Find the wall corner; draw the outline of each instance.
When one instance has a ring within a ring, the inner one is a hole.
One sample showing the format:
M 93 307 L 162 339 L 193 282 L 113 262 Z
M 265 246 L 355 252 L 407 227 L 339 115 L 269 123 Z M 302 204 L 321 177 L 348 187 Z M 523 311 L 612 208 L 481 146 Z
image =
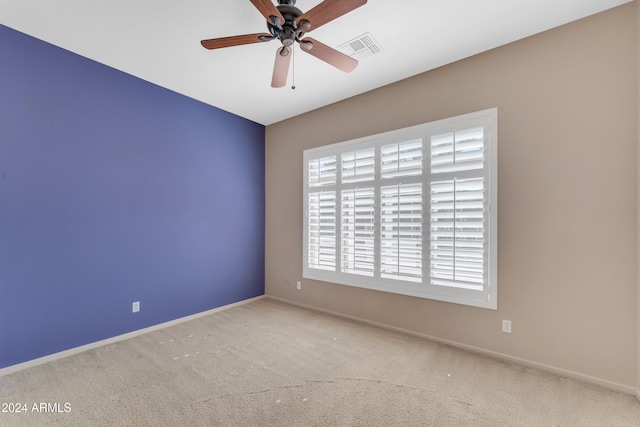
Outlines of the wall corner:
M 637 289 L 637 306 L 636 329 L 637 335 L 636 358 L 636 397 L 640 402 L 640 0 L 635 0 L 636 14 L 636 62 L 637 60 L 636 71 L 638 80 L 636 88 L 638 98 L 636 104 L 636 120 L 637 142 L 636 180 L 637 182 L 637 205 L 636 209 L 637 223 L 636 235 L 637 255 L 636 269 Z

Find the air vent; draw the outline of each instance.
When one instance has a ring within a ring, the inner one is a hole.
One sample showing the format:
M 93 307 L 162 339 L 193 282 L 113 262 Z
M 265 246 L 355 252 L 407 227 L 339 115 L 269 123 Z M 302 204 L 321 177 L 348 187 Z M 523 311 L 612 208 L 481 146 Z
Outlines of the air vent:
M 367 33 L 360 36 L 339 46 L 338 49 L 342 52 L 358 60 L 383 52 L 379 44 L 368 31 Z

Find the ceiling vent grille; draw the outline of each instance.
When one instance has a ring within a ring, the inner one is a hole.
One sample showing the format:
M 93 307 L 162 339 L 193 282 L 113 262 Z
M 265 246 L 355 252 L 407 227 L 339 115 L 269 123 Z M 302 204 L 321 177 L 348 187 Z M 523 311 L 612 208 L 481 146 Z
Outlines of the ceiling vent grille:
M 382 52 L 382 49 L 378 43 L 369 32 L 362 35 L 339 46 L 338 49 L 342 52 L 358 60 L 360 60 Z

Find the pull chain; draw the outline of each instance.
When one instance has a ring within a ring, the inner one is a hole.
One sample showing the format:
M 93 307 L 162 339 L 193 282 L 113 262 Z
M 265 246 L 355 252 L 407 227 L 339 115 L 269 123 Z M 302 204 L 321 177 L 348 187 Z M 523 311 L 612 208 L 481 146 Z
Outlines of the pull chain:
M 291 46 L 292 64 L 292 84 L 291 89 L 294 90 L 296 89 L 295 84 L 295 53 L 294 55 L 295 49 L 295 43 Z

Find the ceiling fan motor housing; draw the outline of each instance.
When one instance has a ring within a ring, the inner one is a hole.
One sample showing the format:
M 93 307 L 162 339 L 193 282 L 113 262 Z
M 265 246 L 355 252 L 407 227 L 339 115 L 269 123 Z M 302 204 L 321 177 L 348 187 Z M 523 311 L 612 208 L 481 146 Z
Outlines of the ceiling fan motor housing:
M 277 27 L 270 22 L 267 22 L 269 32 L 280 40 L 284 46 L 292 46 L 296 39 L 297 27 L 296 20 L 303 14 L 301 10 L 294 6 L 296 0 L 279 0 L 280 5 L 276 6 L 278 10 L 285 19 L 285 21 L 281 29 Z

